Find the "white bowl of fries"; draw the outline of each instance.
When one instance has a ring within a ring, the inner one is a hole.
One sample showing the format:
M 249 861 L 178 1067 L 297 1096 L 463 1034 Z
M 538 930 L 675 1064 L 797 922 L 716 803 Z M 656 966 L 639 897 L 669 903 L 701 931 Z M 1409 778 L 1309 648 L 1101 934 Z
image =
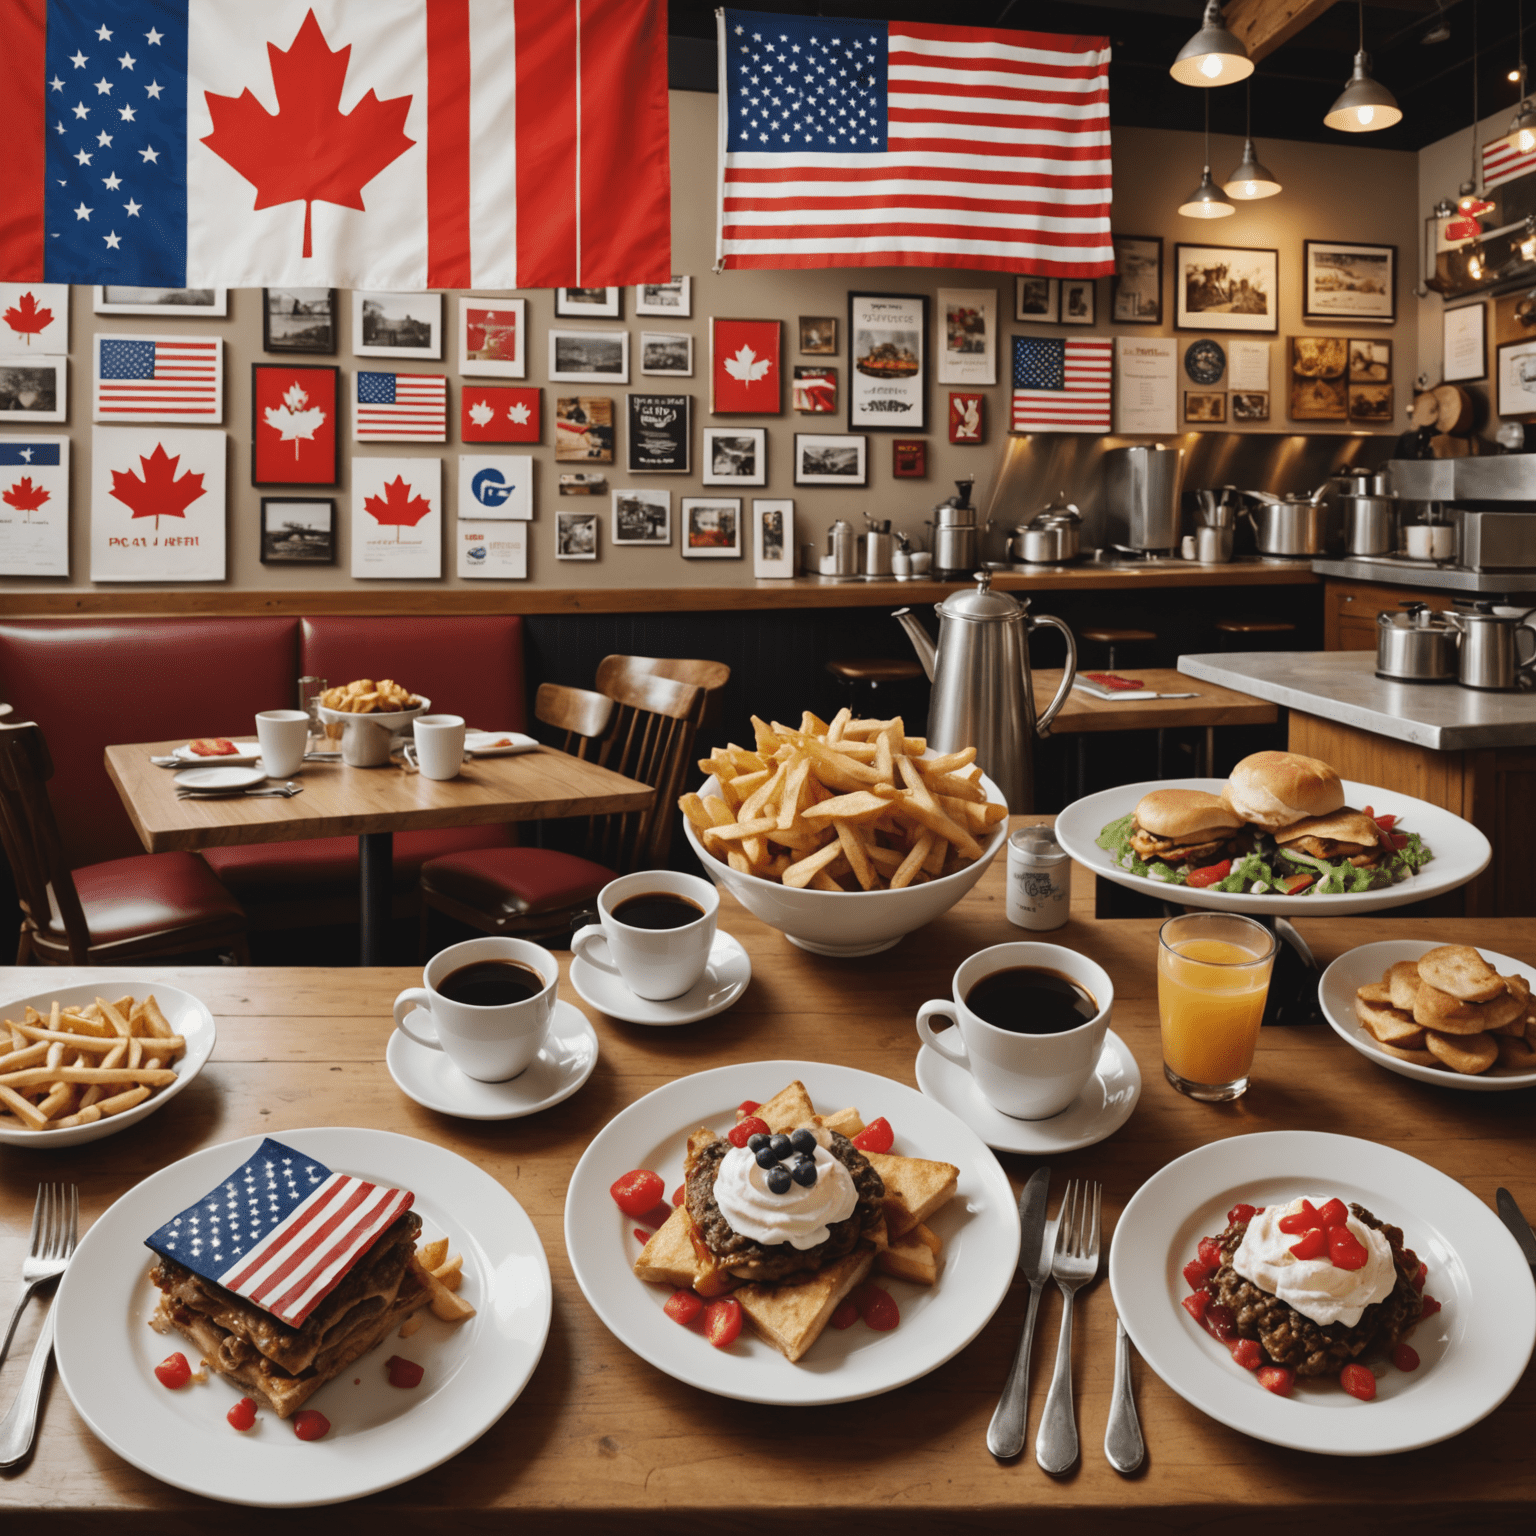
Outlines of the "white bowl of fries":
M 377 681 L 362 680 L 332 688 L 319 696 L 318 714 L 329 740 L 340 740 L 341 760 L 350 767 L 371 767 L 388 765 L 396 741 L 411 727 L 415 719 L 431 707 L 431 700 L 409 692 L 391 679 Z
M 0 1004 L 0 1143 L 35 1148 L 70 1147 L 117 1133 L 154 1113 L 186 1088 L 210 1057 L 217 1033 L 211 1012 L 200 999 L 171 985 L 147 985 L 144 973 L 130 973 L 52 989 Z
M 710 775 L 697 795 L 682 796 L 686 835 L 707 874 L 752 912 L 802 948 L 825 956 L 852 957 L 878 953 L 944 913 L 970 890 L 1002 847 L 1007 833 L 1007 813 L 1001 790 L 974 765 L 974 749 L 942 755 L 929 752 L 923 739 L 902 736 L 900 721 L 853 721 L 845 709 L 829 726 L 809 714 L 795 728 L 754 720 L 756 748 L 726 747 L 699 764 Z

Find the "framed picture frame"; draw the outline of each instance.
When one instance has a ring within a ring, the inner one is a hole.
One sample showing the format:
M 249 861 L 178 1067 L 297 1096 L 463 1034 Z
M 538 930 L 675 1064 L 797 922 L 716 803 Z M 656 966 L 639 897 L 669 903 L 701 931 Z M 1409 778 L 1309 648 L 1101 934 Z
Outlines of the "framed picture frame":
M 1268 391 L 1235 391 L 1230 392 L 1231 418 L 1233 422 L 1267 422 L 1270 417 L 1270 396 Z
M 460 388 L 461 415 L 460 438 L 463 443 L 539 443 L 542 439 L 542 389 L 536 386 L 491 385 L 466 382 Z
M 1442 377 L 1444 382 L 1479 382 L 1487 379 L 1486 305 L 1480 302 L 1442 311 L 1443 352 Z
M 329 565 L 336 562 L 335 498 L 262 498 L 260 502 L 260 559 L 262 564 Z
M 333 288 L 310 288 L 292 286 L 263 288 L 263 351 L 270 353 L 333 355 L 337 352 L 337 290 Z
M 352 294 L 352 355 L 364 357 L 398 357 L 439 361 L 442 357 L 443 294 L 435 292 L 383 292 L 358 290 Z
M 529 522 L 533 516 L 533 492 L 534 460 L 530 454 L 459 454 L 457 470 L 457 515 L 460 521 L 506 521 Z
M 339 366 L 260 362 L 251 364 L 251 482 L 254 487 L 298 485 L 335 487 L 340 485 L 340 434 L 336 428 L 341 391 Z
M 710 411 L 715 414 L 776 415 L 782 413 L 782 326 L 779 320 L 752 320 L 712 317 L 710 321 Z
M 595 510 L 562 510 L 556 511 L 556 559 L 595 561 L 598 557 L 600 513 Z
M 6 508 L 4 523 L 0 523 L 0 576 L 70 576 L 71 440 L 68 436 L 38 432 L 6 436 L 0 443 L 0 504 Z
M 691 469 L 692 396 L 683 395 L 632 394 L 627 397 L 628 428 L 627 441 L 627 466 L 630 473 L 689 474 Z
M 526 378 L 527 305 L 524 299 L 481 298 L 473 295 L 461 295 L 458 300 L 458 370 L 463 375 L 517 379 Z
M 850 365 L 847 398 L 847 426 L 850 431 L 922 432 L 926 429 L 928 370 L 929 298 L 924 294 L 887 294 L 850 292 L 848 302 Z
M 227 576 L 227 433 L 165 426 L 96 426 L 90 434 L 89 504 L 89 579 L 94 582 L 161 582 L 224 581 Z M 153 688 L 156 678 L 144 677 L 144 686 Z M 174 480 L 167 497 L 163 481 Z
M 440 579 L 442 572 L 444 514 L 440 457 L 370 456 L 353 455 L 348 466 L 352 503 L 349 536 L 349 573 L 355 579 Z
M 702 457 L 702 484 L 707 485 L 737 485 L 762 486 L 767 484 L 766 448 L 766 430 L 761 428 L 707 427 L 703 430 Z
M 627 384 L 629 380 L 629 334 L 627 330 L 601 331 L 551 329 L 548 334 L 548 373 L 551 381 L 604 384 Z
M 834 365 L 793 365 L 792 402 L 794 411 L 801 414 L 835 414 L 837 410 L 838 370 Z
M 614 403 L 610 396 L 557 396 L 555 418 L 555 460 L 561 463 L 614 463 L 615 438 Z
M 1278 334 L 1278 253 L 1276 249 L 1180 244 L 1174 246 L 1175 329 Z
M 958 445 L 977 445 L 985 440 L 986 395 L 972 392 L 952 392 L 949 396 L 948 427 L 950 443 Z
M 1091 278 L 1060 279 L 1060 293 L 1059 324 L 1072 326 L 1093 326 L 1096 322 L 1096 281 Z
M 1390 424 L 1394 416 L 1394 393 L 1392 385 L 1379 383 L 1359 384 L 1351 383 L 1348 387 L 1348 417 L 1352 421 L 1380 424 Z
M 758 579 L 786 579 L 794 577 L 794 503 L 792 499 L 752 499 L 753 540 L 753 576 Z
M 742 558 L 742 502 L 739 498 L 693 497 L 681 500 L 682 553 L 685 558 Z
M 1059 279 L 1034 275 L 1018 275 L 1015 280 L 1014 320 L 1019 322 L 1056 324 L 1059 309 Z
M 847 486 L 862 487 L 867 484 L 867 464 L 868 438 L 861 435 L 795 433 L 794 441 L 794 484 L 804 486 Z
M 182 333 L 178 335 L 97 332 L 92 335 L 92 419 L 103 423 L 158 422 L 181 426 L 222 424 L 224 397 L 224 338 L 215 332 Z
M 100 315 L 148 315 L 166 319 L 187 318 L 223 318 L 228 314 L 228 290 L 224 288 L 164 288 L 105 285 L 93 289 L 93 312 Z
M 939 322 L 938 363 L 937 378 L 939 383 L 975 386 L 991 386 L 997 384 L 997 296 L 995 290 L 941 289 L 937 293 Z
M 607 475 L 594 471 L 576 471 L 558 473 L 558 494 L 562 496 L 598 496 L 608 494 Z
M 0 357 L 0 422 L 11 424 L 26 422 L 65 422 L 68 410 L 67 357 L 41 355 L 35 358 Z
M 1163 237 L 1116 235 L 1112 237 L 1116 270 L 1111 283 L 1110 320 L 1119 324 L 1161 325 L 1163 321 Z
M 834 356 L 838 354 L 838 318 L 834 316 L 799 316 L 798 321 L 799 351 L 802 355 L 823 356 Z
M 1348 343 L 1348 379 L 1351 384 L 1382 384 L 1392 382 L 1392 342 L 1390 338 L 1349 338 Z
M 528 529 L 526 523 L 461 519 L 456 522 L 453 536 L 457 547 L 456 574 L 463 579 L 523 580 L 527 578 Z
M 675 319 L 691 317 L 691 277 L 684 275 L 673 275 L 668 283 L 656 284 L 639 284 L 635 286 L 634 315 L 639 316 L 654 316 Z
M 1225 391 L 1186 391 L 1184 393 L 1184 420 L 1193 425 L 1202 425 L 1224 424 L 1227 419 L 1227 396 Z
M 594 288 L 584 287 L 558 287 L 555 291 L 555 313 L 558 318 L 621 318 L 622 288 L 615 286 Z
M 1496 412 L 1502 419 L 1517 419 L 1536 416 L 1536 338 L 1499 344 L 1496 349 Z
M 927 473 L 927 443 L 925 439 L 898 439 L 892 439 L 892 473 L 894 478 L 925 478 Z
M 446 375 L 357 369 L 352 376 L 352 438 L 355 443 L 446 443 L 449 439 L 449 383 Z
M 612 493 L 611 543 L 615 546 L 656 547 L 670 547 L 672 542 L 671 521 L 671 490 L 648 488 L 615 488 Z
M 1289 414 L 1292 420 L 1348 420 L 1348 386 L 1347 382 L 1348 342 L 1343 336 L 1306 335 L 1289 337 Z
M 694 371 L 694 337 L 688 332 L 656 332 L 642 331 L 641 336 L 640 374 L 654 376 L 693 377 Z
M 69 352 L 70 286 L 64 283 L 32 283 L 0 282 L 0 357 L 64 356 Z
M 1342 321 L 1392 324 L 1396 321 L 1396 246 L 1304 240 L 1303 319 L 1330 322 Z

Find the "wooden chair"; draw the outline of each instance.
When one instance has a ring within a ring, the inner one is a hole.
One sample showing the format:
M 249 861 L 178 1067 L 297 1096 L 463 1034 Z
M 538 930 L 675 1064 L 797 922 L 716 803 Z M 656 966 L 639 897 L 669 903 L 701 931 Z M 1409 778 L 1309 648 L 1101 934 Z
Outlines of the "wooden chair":
M 0 840 L 16 881 L 22 916 L 17 964 L 102 964 L 229 948 L 241 964 L 249 963 L 245 912 L 198 855 L 182 852 L 138 855 L 72 869 L 66 863 L 57 821 L 46 787 L 54 769 L 41 730 L 33 723 L 11 723 L 0 716 Z
M 599 692 L 608 693 L 622 681 L 644 676 L 656 676 L 694 685 L 702 690 L 704 695 L 699 719 L 696 723 L 699 729 L 715 727 L 719 724 L 723 702 L 723 690 L 731 675 L 731 668 L 723 663 L 704 659 L 656 658 L 616 654 L 604 658 L 596 671 L 596 687 Z

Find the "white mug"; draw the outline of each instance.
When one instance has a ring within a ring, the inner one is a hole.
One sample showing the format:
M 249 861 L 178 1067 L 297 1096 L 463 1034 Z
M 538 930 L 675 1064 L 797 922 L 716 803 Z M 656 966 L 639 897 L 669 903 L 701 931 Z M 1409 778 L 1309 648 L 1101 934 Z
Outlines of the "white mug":
M 297 772 L 301 767 L 308 744 L 310 721 L 309 712 L 302 710 L 279 709 L 260 712 L 254 717 L 262 761 L 266 772 L 273 777 L 286 778 Z
M 953 978 L 953 998 L 924 1003 L 917 1014 L 917 1032 L 927 1045 L 949 1061 L 971 1073 L 982 1096 L 1002 1113 L 1018 1119 L 1041 1120 L 1061 1113 L 1080 1095 L 1101 1054 L 1113 1005 L 1113 985 L 1107 973 L 1094 962 L 1066 947 L 1038 942 L 1018 942 L 994 946 L 975 953 L 960 965 Z M 987 1022 L 967 1008 L 965 999 L 983 977 L 1020 966 L 1058 971 L 1087 990 L 1099 1008 L 1094 1017 L 1076 1028 L 1053 1034 L 1014 1033 Z M 935 1015 L 953 1021 L 957 1030 L 937 1036 L 928 1023 Z M 959 1034 L 959 1050 L 950 1042 Z
M 1404 529 L 1407 552 L 1410 558 L 1421 559 L 1446 560 L 1453 556 L 1455 545 L 1455 530 L 1450 524 L 1410 524 Z
M 703 977 L 717 930 L 719 895 L 714 883 L 693 875 L 666 871 L 643 871 L 617 878 L 602 889 L 597 898 L 600 925 L 585 925 L 572 936 L 571 951 L 599 969 L 618 975 L 636 996 L 654 1001 L 677 998 L 692 990 Z M 636 927 L 614 916 L 614 909 L 629 899 L 650 894 L 680 896 L 700 909 L 697 918 L 677 928 Z
M 440 951 L 424 967 L 424 988 L 408 988 L 396 997 L 393 1012 L 396 1027 L 418 1044 L 444 1052 L 466 1076 L 485 1082 L 503 1082 L 523 1072 L 537 1056 L 552 1023 L 557 1000 L 559 971 L 554 955 L 527 940 L 496 936 L 465 941 Z M 437 989 L 463 967 L 486 961 L 514 961 L 534 972 L 545 985 L 535 995 L 521 1001 L 487 1006 L 455 1001 L 442 995 Z M 434 1029 L 425 1033 L 416 1010 L 428 1014 Z
M 413 739 L 405 748 L 406 761 L 418 769 L 424 777 L 434 780 L 448 780 L 457 776 L 463 760 L 466 727 L 464 718 L 449 713 L 418 716 L 413 725 Z

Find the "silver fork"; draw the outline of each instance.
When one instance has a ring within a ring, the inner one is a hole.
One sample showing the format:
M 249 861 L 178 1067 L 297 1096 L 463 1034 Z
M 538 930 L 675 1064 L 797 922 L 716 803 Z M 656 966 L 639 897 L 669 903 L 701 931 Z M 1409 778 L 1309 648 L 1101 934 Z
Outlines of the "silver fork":
M 1075 1180 L 1070 1183 L 1059 1215 L 1056 1251 L 1051 1272 L 1063 1295 L 1063 1313 L 1054 1374 L 1036 1442 L 1036 1463 L 1050 1475 L 1065 1474 L 1078 1459 L 1079 1445 L 1073 1407 L 1071 1361 L 1074 1298 L 1076 1291 L 1095 1277 L 1099 1260 L 1101 1185 Z
M 28 1254 L 22 1265 L 23 1290 L 0 1344 L 0 1364 L 5 1359 L 20 1316 L 32 1294 L 39 1286 L 62 1274 L 75 1247 L 78 1224 L 78 1194 L 76 1186 L 68 1186 L 67 1199 L 64 1185 L 40 1184 L 35 1202 Z

